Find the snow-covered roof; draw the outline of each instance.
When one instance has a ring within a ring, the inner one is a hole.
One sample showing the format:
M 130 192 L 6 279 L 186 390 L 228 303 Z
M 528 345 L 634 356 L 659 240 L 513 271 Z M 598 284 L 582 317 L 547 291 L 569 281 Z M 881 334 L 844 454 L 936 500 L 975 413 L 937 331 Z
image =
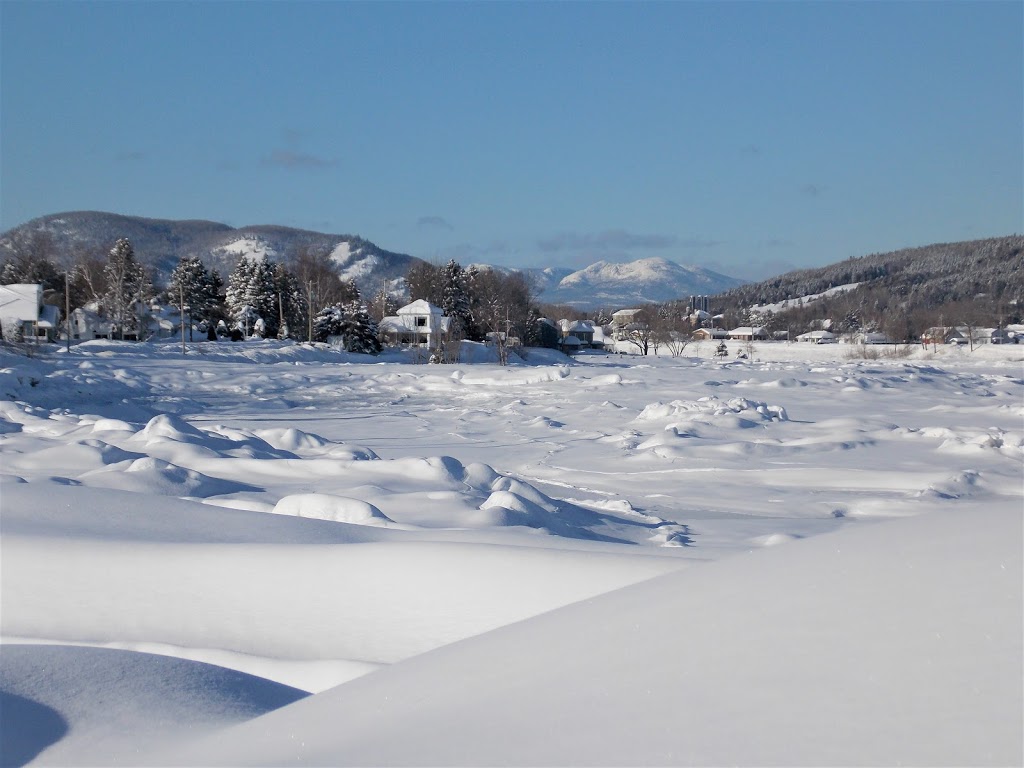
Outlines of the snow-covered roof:
M 766 335 L 766 330 L 762 327 L 754 327 L 746 326 L 744 327 L 738 327 L 728 332 L 729 336 L 737 336 Z
M 0 285 L 0 318 L 12 318 L 22 321 L 35 321 L 39 319 L 39 314 L 43 287 L 39 284 L 10 284 L 8 285 Z
M 836 338 L 835 334 L 825 330 L 814 330 L 797 336 L 798 339 L 823 339 L 821 338 L 829 339 Z
M 440 308 L 423 299 L 419 299 L 412 302 L 397 310 L 397 315 L 443 315 L 443 310 Z
M 594 329 L 592 325 L 585 321 L 575 320 L 577 321 L 561 320 L 560 324 L 563 332 L 570 333 L 593 333 Z
M 582 345 L 582 341 L 577 337 L 573 335 L 570 335 L 562 340 L 562 344 L 566 346 L 578 346 Z
M 616 320 L 623 320 L 631 318 L 643 310 L 639 308 L 632 308 L 630 309 L 623 309 L 612 313 L 612 318 Z
M 408 329 L 407 327 L 398 316 L 388 316 L 383 318 L 378 324 L 378 330 L 386 332 L 395 332 Z

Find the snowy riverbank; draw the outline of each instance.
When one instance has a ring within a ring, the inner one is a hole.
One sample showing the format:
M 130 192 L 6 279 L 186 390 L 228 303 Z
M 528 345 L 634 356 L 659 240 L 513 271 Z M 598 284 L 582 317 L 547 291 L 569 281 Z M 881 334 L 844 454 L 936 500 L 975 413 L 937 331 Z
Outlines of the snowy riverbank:
M 710 343 L 690 345 L 684 356 L 580 355 L 531 350 L 520 364 L 414 365 L 400 352 L 375 358 L 280 342 L 177 345 L 87 342 L 67 353 L 53 346 L 31 358 L 0 351 L 0 516 L 2 580 L 0 675 L 5 763 L 352 764 L 1018 764 L 1021 760 L 1021 516 L 1024 499 L 1024 347 L 938 348 L 860 359 L 845 345 L 755 344 L 745 359 L 715 359 Z

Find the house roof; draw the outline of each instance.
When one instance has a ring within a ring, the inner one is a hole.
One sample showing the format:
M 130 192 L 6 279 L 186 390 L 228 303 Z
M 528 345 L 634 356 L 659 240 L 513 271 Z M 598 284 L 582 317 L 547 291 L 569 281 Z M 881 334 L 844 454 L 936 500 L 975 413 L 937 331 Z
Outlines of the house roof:
M 766 335 L 766 330 L 762 327 L 754 327 L 746 326 L 744 327 L 738 327 L 728 332 L 730 336 L 757 335 Z
M 575 333 L 579 332 L 586 333 L 593 333 L 594 329 L 592 325 L 584 321 L 570 321 L 564 320 L 561 321 L 563 330 L 568 333 Z
M 14 318 L 20 321 L 38 321 L 43 287 L 39 284 L 10 284 L 8 285 L 0 285 L 0 318 Z
M 835 338 L 836 335 L 826 330 L 814 330 L 797 336 L 798 339 L 805 338 Z
M 410 303 L 397 310 L 397 315 L 443 315 L 443 310 L 440 308 L 423 299 L 419 299 Z

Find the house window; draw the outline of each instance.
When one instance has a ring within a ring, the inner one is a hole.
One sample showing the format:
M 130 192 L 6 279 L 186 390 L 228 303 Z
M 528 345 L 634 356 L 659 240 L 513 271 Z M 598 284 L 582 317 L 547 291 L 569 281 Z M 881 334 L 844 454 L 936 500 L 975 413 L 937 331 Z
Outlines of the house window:
M 423 317 L 416 317 L 416 327 L 426 327 L 427 323 L 427 318 Z

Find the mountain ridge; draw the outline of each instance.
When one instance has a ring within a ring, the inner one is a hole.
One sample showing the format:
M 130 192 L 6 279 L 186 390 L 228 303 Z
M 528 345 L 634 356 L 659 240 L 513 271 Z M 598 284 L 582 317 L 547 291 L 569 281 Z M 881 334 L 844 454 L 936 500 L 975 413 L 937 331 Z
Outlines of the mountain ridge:
M 144 217 L 97 211 L 69 211 L 39 217 L 0 234 L 0 262 L 18 238 L 45 232 L 56 262 L 87 255 L 103 258 L 119 237 L 131 240 L 139 260 L 154 271 L 159 282 L 165 280 L 180 258 L 196 255 L 226 278 L 240 258 L 268 258 L 287 261 L 306 248 L 324 254 L 333 262 L 343 280 L 354 279 L 365 294 L 371 295 L 386 281 L 397 281 L 421 258 L 384 249 L 357 235 L 324 233 L 282 225 L 258 224 L 237 227 L 204 219 L 178 220 Z M 538 289 L 538 299 L 544 303 L 568 305 L 583 310 L 661 302 L 697 294 L 712 294 L 740 285 L 745 282 L 695 266 L 686 266 L 657 256 L 628 262 L 599 261 L 581 269 L 563 267 L 519 268 L 482 265 L 478 267 L 521 272 L 529 275 Z
M 104 257 L 117 238 L 126 237 L 131 241 L 140 261 L 152 269 L 160 280 L 165 280 L 180 258 L 195 255 L 226 277 L 240 258 L 262 254 L 282 259 L 290 259 L 304 249 L 332 253 L 346 243 L 349 267 L 340 267 L 341 278 L 356 277 L 368 286 L 402 277 L 419 258 L 386 250 L 357 235 L 324 233 L 280 225 L 260 224 L 238 227 L 207 220 L 178 220 L 143 217 L 96 211 L 72 211 L 47 215 L 33 219 L 0 235 L 0 251 L 10 251 L 13 241 L 20 236 L 44 233 L 50 237 L 57 259 L 73 258 L 84 254 Z M 348 269 L 357 274 L 347 275 Z

